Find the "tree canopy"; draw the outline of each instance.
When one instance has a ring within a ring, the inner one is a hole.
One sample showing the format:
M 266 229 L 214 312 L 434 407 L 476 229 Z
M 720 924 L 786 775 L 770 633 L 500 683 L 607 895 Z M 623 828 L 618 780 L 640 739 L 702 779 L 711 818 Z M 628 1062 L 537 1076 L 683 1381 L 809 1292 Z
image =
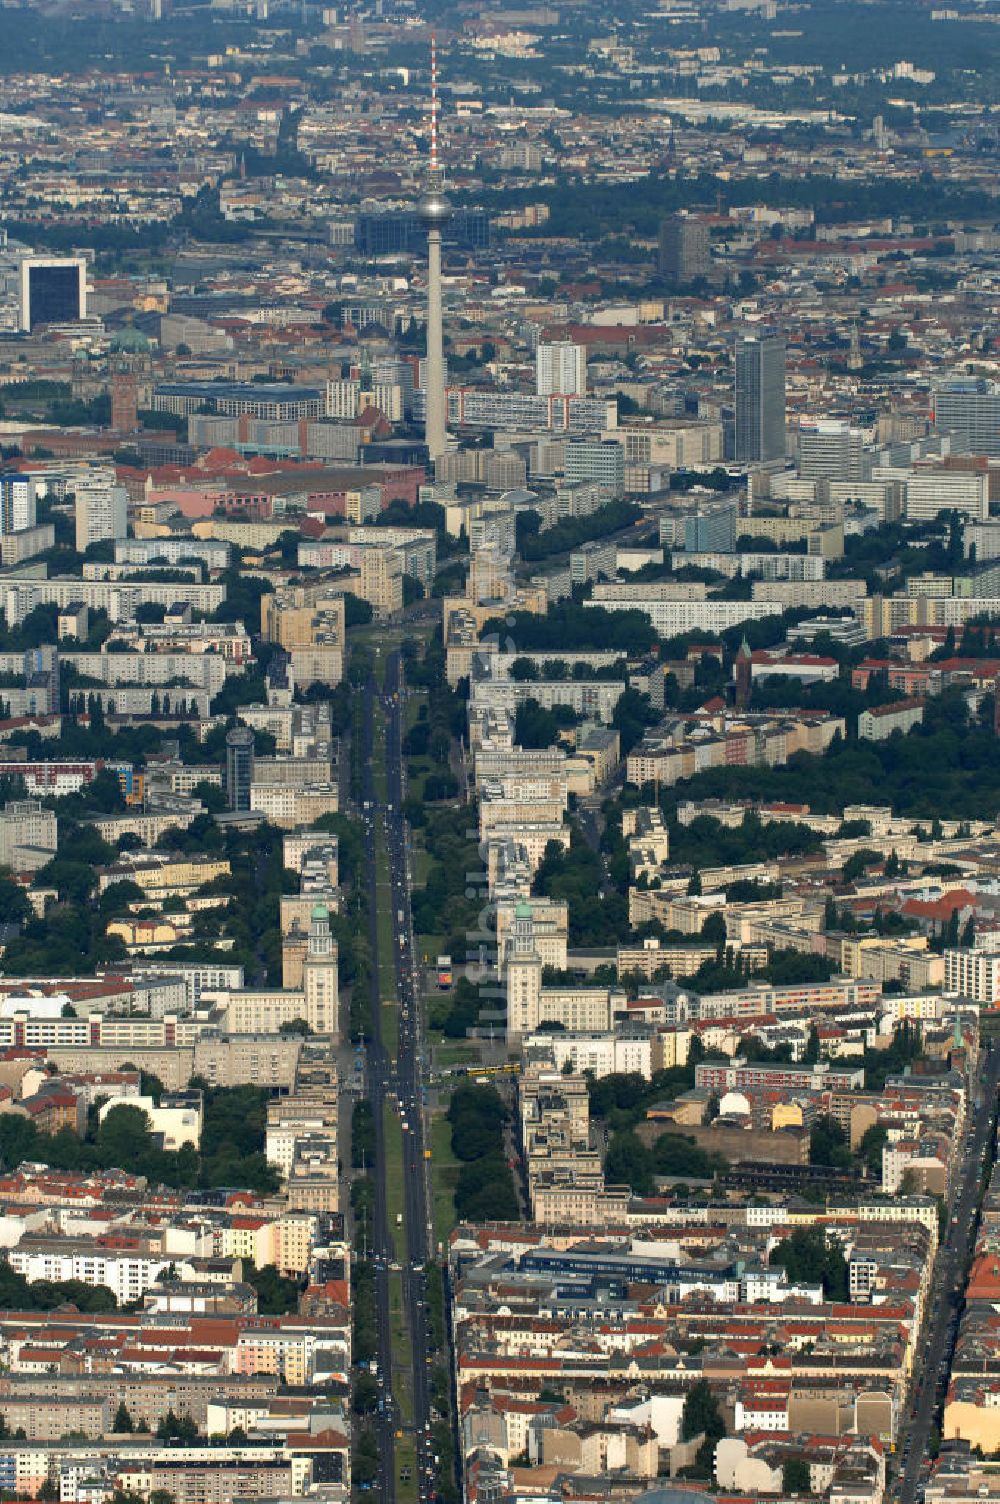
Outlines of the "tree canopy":
M 798 1227 L 775 1247 L 770 1256 L 770 1266 L 784 1266 L 790 1282 L 821 1283 L 825 1299 L 842 1302 L 848 1299 L 847 1262 L 838 1244 L 828 1238 L 821 1227 Z
M 508 1118 L 508 1112 L 495 1088 L 466 1082 L 453 1093 L 447 1114 L 451 1129 L 452 1152 L 463 1163 L 457 1178 L 454 1195 L 456 1212 L 460 1218 L 472 1220 L 516 1220 L 519 1215 L 519 1205 L 512 1175 L 504 1154 L 504 1131 Z
M 181 1188 L 246 1187 L 267 1195 L 279 1188 L 277 1173 L 264 1154 L 267 1091 L 256 1087 L 210 1088 L 199 1082 L 205 1090 L 204 1124 L 200 1151 L 189 1144 L 174 1152 L 157 1148 L 145 1112 L 129 1103 L 114 1107 L 97 1127 L 82 1140 L 67 1128 L 52 1136 L 39 1131 L 33 1122 L 15 1115 L 0 1115 L 0 1168 L 8 1172 L 25 1160 L 38 1161 L 59 1169 L 85 1172 L 96 1169 L 124 1168 L 147 1179 L 151 1184 Z

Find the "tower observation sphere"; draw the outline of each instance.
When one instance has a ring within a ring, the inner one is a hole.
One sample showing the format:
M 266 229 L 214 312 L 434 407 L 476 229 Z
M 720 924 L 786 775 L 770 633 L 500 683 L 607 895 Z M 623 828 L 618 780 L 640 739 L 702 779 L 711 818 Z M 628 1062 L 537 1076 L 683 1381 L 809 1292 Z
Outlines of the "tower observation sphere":
M 440 186 L 428 181 L 427 189 L 417 205 L 417 213 L 422 222 L 430 229 L 439 229 L 451 219 L 453 214 L 452 206 L 444 194 Z

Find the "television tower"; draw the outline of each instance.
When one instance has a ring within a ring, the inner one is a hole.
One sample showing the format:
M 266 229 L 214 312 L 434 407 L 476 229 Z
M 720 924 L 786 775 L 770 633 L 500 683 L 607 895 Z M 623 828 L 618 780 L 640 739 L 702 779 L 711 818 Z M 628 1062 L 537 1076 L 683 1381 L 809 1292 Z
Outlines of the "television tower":
M 432 34 L 431 45 L 431 139 L 430 164 L 425 192 L 418 205 L 418 214 L 428 233 L 428 260 L 425 387 L 425 438 L 430 459 L 433 463 L 446 451 L 446 404 L 445 400 L 441 284 L 441 230 L 451 217 L 451 207 L 443 192 L 443 173 L 438 156 L 438 113 L 436 40 Z

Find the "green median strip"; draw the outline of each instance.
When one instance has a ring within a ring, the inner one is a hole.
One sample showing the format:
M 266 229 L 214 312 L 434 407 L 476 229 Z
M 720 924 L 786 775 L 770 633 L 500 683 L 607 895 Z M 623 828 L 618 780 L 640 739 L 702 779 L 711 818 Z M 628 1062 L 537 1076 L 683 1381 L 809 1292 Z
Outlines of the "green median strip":
M 413 1436 L 404 1433 L 401 1439 L 397 1432 L 395 1449 L 396 1465 L 396 1478 L 395 1497 L 398 1504 L 415 1504 L 418 1496 L 418 1484 L 415 1440 Z
M 397 1403 L 399 1423 L 405 1427 L 413 1424 L 413 1405 L 412 1396 L 413 1374 L 412 1346 L 407 1315 L 404 1303 L 401 1272 L 394 1271 L 390 1275 L 389 1293 L 390 1297 L 390 1318 L 393 1358 L 393 1392 Z
M 391 1059 L 396 1060 L 398 1052 L 398 1012 L 395 988 L 395 934 L 392 909 L 393 899 L 389 860 L 382 830 L 377 828 L 375 848 L 376 892 L 376 929 L 378 940 L 378 961 L 382 1008 L 382 1038 Z
M 384 1125 L 386 1201 L 391 1235 L 394 1242 L 396 1258 L 401 1262 L 407 1258 L 407 1234 L 405 1219 L 403 1150 L 401 1122 L 394 1104 L 387 1100 L 383 1105 Z

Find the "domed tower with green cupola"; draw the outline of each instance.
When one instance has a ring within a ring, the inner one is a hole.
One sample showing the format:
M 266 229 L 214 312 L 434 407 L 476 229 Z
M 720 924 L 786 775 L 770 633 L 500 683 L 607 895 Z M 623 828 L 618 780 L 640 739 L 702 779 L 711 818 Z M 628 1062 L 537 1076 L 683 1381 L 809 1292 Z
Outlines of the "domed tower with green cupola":
M 507 1044 L 517 1044 L 525 1036 L 533 1032 L 538 1027 L 542 976 L 542 961 L 536 945 L 533 911 L 529 903 L 520 903 L 516 906 L 512 924 L 507 964 Z
M 338 947 L 331 933 L 329 910 L 323 903 L 317 903 L 312 910 L 305 957 L 302 972 L 305 1018 L 314 1033 L 330 1037 L 336 1041 L 340 1038 L 339 1024 Z
M 136 433 L 140 424 L 138 419 L 140 386 L 148 381 L 150 366 L 150 341 L 140 330 L 128 325 L 116 333 L 110 343 L 108 354 L 109 381 L 111 400 L 111 427 L 115 433 L 124 435 Z

